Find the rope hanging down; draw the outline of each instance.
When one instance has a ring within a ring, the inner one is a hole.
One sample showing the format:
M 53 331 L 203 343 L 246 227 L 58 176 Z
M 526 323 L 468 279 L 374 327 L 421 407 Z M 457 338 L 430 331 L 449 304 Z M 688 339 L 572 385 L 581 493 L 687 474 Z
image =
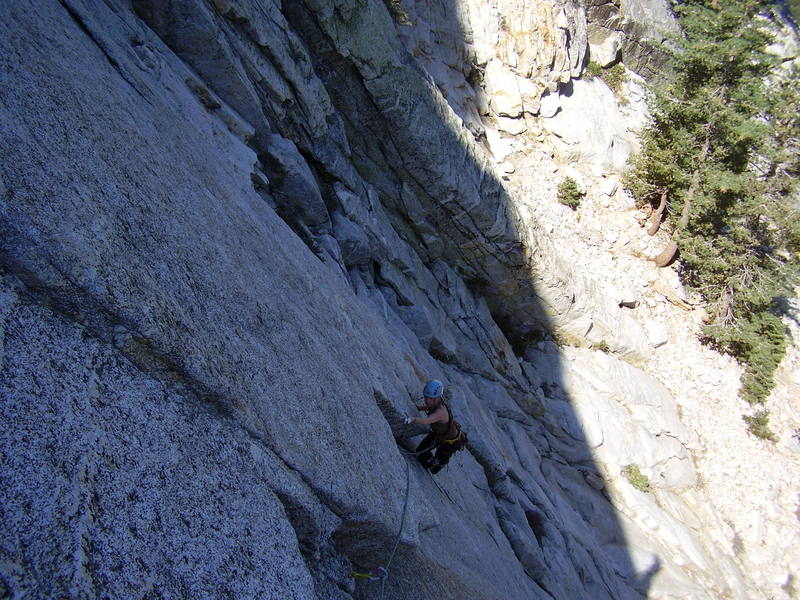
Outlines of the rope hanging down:
M 384 600 L 385 584 L 389 576 L 389 568 L 393 560 L 398 547 L 404 526 L 407 510 L 410 488 L 410 463 L 406 460 L 406 489 L 401 519 L 400 525 L 393 547 L 387 560 L 385 566 L 378 567 L 367 573 L 354 572 L 350 575 L 355 578 L 366 578 L 370 580 L 381 579 L 380 600 Z
M 408 503 L 410 488 L 410 463 L 406 460 L 406 490 L 400 526 L 395 541 L 394 546 L 392 550 L 385 566 L 386 575 L 382 578 L 381 582 L 380 599 L 383 600 L 385 583 L 388 578 L 388 571 L 399 544 L 405 521 Z

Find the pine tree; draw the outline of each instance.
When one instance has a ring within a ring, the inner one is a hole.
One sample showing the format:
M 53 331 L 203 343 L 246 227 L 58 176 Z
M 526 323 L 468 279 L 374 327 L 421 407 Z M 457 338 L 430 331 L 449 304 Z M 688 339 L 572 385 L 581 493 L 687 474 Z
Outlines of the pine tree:
M 768 4 L 755 0 L 690 0 L 675 7 L 684 35 L 674 39 L 670 71 L 664 81 L 654 88 L 651 106 L 652 122 L 643 135 L 642 150 L 628 179 L 628 186 L 640 201 L 658 206 L 652 217 L 649 233 L 655 233 L 664 218 L 673 240 L 656 260 L 661 267 L 679 258 L 679 270 L 684 282 L 702 294 L 709 306 L 710 322 L 705 329 L 705 341 L 735 356 L 746 366 L 740 394 L 751 403 L 763 403 L 774 384 L 773 374 L 786 349 L 786 336 L 780 316 L 780 300 L 791 294 L 797 282 L 800 221 L 795 191 L 798 172 L 798 98 L 796 73 L 780 73 L 777 59 L 765 51 L 771 38 L 761 16 Z
M 787 0 L 787 6 L 790 12 L 793 16 L 796 21 L 800 19 L 800 0 Z

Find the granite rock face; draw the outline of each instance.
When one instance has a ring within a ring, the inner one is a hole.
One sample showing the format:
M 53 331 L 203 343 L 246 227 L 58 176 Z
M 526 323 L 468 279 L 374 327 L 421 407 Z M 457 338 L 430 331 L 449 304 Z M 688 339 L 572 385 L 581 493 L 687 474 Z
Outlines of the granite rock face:
M 394 3 L 403 15 L 398 27 L 399 35 L 408 51 L 431 77 L 454 110 L 473 134 L 480 136 L 484 129 L 482 114 L 518 119 L 526 114 L 538 114 L 541 95 L 580 75 L 584 66 L 587 47 L 587 28 L 585 12 L 572 0 L 526 2 L 519 0 L 466 1 L 462 2 L 449 1 L 425 4 L 405 0 Z
M 679 27 L 668 2 L 664 0 L 589 0 L 586 6 L 590 49 L 590 60 L 606 66 L 619 59 L 629 68 L 644 77 L 657 77 L 666 57 L 663 45 L 670 35 L 678 33 Z
M 624 117 L 613 101 L 613 93 L 600 78 L 593 78 L 586 81 L 577 79 L 559 93 L 550 95 L 550 102 L 558 105 L 549 117 L 542 119 L 542 128 L 552 135 L 559 160 L 568 163 L 579 163 L 584 169 L 598 173 L 621 173 L 633 151 L 637 146 L 637 141 L 629 130 Z M 583 118 L 587 114 L 592 115 L 592 119 Z
M 351 599 L 373 597 L 379 584 L 352 578 L 352 573 L 384 565 L 398 541 L 385 598 L 638 598 L 658 580 L 704 598 L 679 565 L 709 570 L 707 577 L 724 589 L 733 576 L 715 571 L 704 549 L 688 556 L 676 545 L 660 547 L 661 580 L 643 541 L 637 555 L 626 544 L 634 531 L 616 513 L 607 479 L 569 398 L 632 378 L 631 365 L 607 365 L 611 381 L 579 389 L 584 367 L 568 370 L 557 352 L 524 355 L 531 337 L 552 336 L 551 323 L 576 324 L 591 304 L 592 284 L 565 276 L 534 223 L 523 223 L 466 114 L 447 94 L 446 73 L 473 56 L 471 49 L 423 66 L 410 45 L 410 4 L 373 1 L 183 0 L 35 0 L 11 4 L 0 16 L 0 407 L 0 485 L 4 491 L 0 555 L 0 597 L 243 597 Z M 519 8 L 554 39 L 503 38 L 503 52 L 519 56 L 515 70 L 542 89 L 578 74 L 585 50 L 585 17 L 573 2 Z M 471 440 L 434 482 L 406 453 L 423 430 L 401 424 L 428 377 L 446 381 L 451 407 Z M 640 457 L 666 490 L 692 484 L 692 470 L 684 467 L 692 439 L 676 422 L 668 398 L 659 394 L 633 428 L 652 449 Z M 638 342 L 595 311 L 591 321 L 623 355 L 635 356 Z M 429 23 L 471 36 L 440 24 L 445 15 L 456 15 L 462 25 L 473 7 L 446 3 Z M 621 401 L 625 388 L 605 395 L 612 415 L 636 412 Z M 674 443 L 651 439 L 668 432 Z

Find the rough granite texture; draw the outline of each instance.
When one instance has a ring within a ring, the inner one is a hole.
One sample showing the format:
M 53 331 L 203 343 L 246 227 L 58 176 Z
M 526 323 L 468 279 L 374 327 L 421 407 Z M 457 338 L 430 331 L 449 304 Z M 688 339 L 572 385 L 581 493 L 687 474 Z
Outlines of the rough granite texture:
M 404 521 L 385 599 L 637 598 L 646 593 L 663 563 L 662 588 L 674 582 L 704 598 L 680 570 L 686 556 L 632 551 L 626 541 L 639 533 L 620 519 L 575 416 L 543 408 L 566 400 L 567 378 L 557 355 L 532 365 L 523 354 L 529 337 L 553 336 L 549 323 L 590 302 L 591 285 L 573 284 L 560 273 L 545 273 L 547 244 L 536 246 L 536 224 L 522 224 L 486 152 L 397 35 L 397 17 L 380 1 L 175 0 L 34 0 L 12 3 L 0 13 L 0 409 L 4 425 L 0 433 L 0 598 L 374 598 L 380 584 L 351 578 L 351 572 L 384 565 Z M 434 480 L 403 452 L 424 429 L 401 425 L 427 377 L 446 381 L 453 409 L 471 441 Z M 653 451 L 664 486 L 686 484 L 692 473 L 668 468 L 669 456 Z M 714 580 L 713 563 L 701 552 L 688 569 L 708 568 Z M 541 514 L 543 534 L 532 530 L 526 511 Z M 657 418 L 673 424 L 668 398 Z M 685 463 L 684 445 L 669 450 Z

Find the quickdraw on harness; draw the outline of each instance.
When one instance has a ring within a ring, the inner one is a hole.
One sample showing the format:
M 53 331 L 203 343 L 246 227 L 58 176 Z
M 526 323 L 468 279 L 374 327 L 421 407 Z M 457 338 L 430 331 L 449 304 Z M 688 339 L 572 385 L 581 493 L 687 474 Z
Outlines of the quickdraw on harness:
M 358 572 L 354 571 L 351 573 L 351 577 L 356 578 L 363 578 L 367 579 L 371 581 L 375 581 L 383 579 L 388 577 L 388 571 L 383 567 L 380 566 L 372 569 L 367 573 Z

